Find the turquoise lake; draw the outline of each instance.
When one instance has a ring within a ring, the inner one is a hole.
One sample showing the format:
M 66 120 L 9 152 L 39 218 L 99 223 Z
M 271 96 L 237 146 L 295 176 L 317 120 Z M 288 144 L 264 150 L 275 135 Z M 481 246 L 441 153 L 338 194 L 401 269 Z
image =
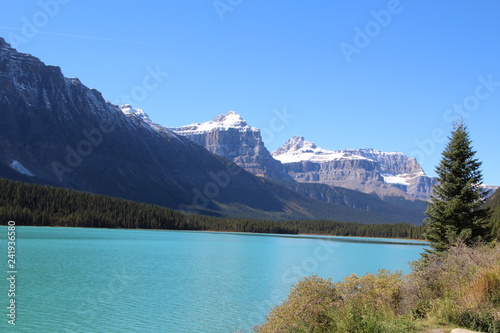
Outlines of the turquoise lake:
M 0 284 L 1 319 L 0 332 L 234 332 L 239 331 L 250 332 L 253 325 L 261 323 L 272 306 L 286 298 L 291 285 L 304 276 L 314 274 L 337 281 L 352 273 L 361 275 L 383 269 L 409 271 L 408 262 L 418 259 L 426 244 L 422 242 L 401 240 L 255 234 L 165 231 L 64 228 L 16 227 L 16 327 L 7 324 L 8 289 L 6 227 L 0 227 L 3 277 Z

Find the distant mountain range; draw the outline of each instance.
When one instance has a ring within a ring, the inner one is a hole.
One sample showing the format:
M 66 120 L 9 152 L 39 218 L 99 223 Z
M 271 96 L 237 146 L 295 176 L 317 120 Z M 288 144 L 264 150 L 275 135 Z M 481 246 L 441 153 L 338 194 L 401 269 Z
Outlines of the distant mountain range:
M 19 53 L 0 38 L 0 119 L 0 177 L 53 185 L 103 194 L 211 215 L 283 219 L 324 219 L 368 223 L 391 223 L 400 222 L 421 223 L 426 204 L 419 199 L 427 199 L 434 180 L 426 176 L 416 161 L 400 153 L 385 153 L 370 149 L 331 151 L 322 149 L 301 137 L 293 137 L 281 148 L 270 154 L 265 146 L 258 128 L 250 127 L 235 111 L 220 115 L 212 121 L 171 128 L 154 123 L 145 112 L 129 105 L 117 106 L 106 101 L 97 90 L 87 88 L 77 79 L 65 78 L 59 67 L 47 66 L 31 55 Z
M 266 148 L 262 139 L 259 129 L 250 126 L 236 112 L 232 111 L 226 114 L 217 116 L 214 120 L 201 123 L 197 123 L 170 129 L 178 134 L 186 137 L 218 155 L 232 160 L 240 166 L 255 175 L 284 180 L 289 180 L 293 179 L 301 183 L 316 183 L 352 189 L 367 193 L 375 193 L 381 197 L 390 196 L 399 196 L 409 199 L 429 199 L 435 180 L 426 175 L 415 159 L 398 152 L 382 152 L 372 149 L 352 149 L 336 151 L 330 151 L 318 147 L 312 142 L 306 140 L 300 136 L 293 137 L 282 147 L 271 153 Z
M 436 183 L 435 179 L 427 176 L 415 159 L 398 152 L 383 152 L 372 149 L 350 149 L 335 151 L 330 151 L 317 147 L 315 143 L 306 140 L 302 137 L 294 136 L 282 147 L 273 152 L 273 157 L 285 164 L 286 171 L 297 181 L 319 183 L 353 189 L 368 193 L 374 193 L 382 197 L 394 195 L 408 198 L 429 199 L 432 191 L 432 186 Z

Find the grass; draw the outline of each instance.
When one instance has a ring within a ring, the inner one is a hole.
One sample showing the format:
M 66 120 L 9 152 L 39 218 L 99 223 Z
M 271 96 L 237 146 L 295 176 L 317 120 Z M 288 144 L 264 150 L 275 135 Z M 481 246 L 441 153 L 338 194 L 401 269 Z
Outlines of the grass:
M 473 248 L 462 246 L 453 247 L 447 253 L 430 255 L 412 264 L 412 272 L 404 277 L 401 273 L 382 270 L 377 274 L 369 274 L 360 277 L 352 275 L 339 282 L 334 282 L 314 276 L 303 278 L 292 288 L 287 300 L 270 311 L 265 323 L 255 329 L 258 333 L 275 332 L 308 332 L 312 333 L 331 332 L 374 333 L 423 332 L 431 328 L 440 328 L 446 332 L 452 327 L 461 327 L 484 332 L 500 332 L 500 245 L 481 245 Z

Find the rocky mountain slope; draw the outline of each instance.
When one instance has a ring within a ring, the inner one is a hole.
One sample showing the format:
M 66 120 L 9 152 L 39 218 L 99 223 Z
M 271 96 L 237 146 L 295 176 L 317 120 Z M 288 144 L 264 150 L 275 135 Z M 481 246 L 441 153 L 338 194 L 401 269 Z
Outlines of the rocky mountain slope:
M 305 183 L 318 183 L 347 188 L 367 193 L 375 193 L 382 197 L 387 196 L 400 196 L 408 198 L 428 199 L 435 181 L 433 178 L 426 176 L 423 170 L 415 159 L 398 152 L 383 152 L 372 149 L 350 149 L 335 151 L 330 151 L 317 147 L 315 143 L 309 141 L 300 136 L 294 136 L 285 145 L 272 153 L 273 157 L 283 163 L 289 175 L 297 181 Z

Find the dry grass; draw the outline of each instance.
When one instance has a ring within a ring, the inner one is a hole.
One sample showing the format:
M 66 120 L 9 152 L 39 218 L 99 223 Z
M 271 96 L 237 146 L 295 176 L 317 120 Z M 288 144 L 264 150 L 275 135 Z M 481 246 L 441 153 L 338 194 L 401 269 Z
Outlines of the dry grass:
M 454 247 L 448 253 L 441 255 L 433 255 L 424 260 L 415 263 L 413 272 L 405 278 L 402 292 L 404 296 L 400 305 L 399 313 L 410 313 L 416 318 L 424 318 L 439 324 L 447 324 L 452 323 L 473 329 L 477 329 L 487 332 L 500 332 L 500 246 L 482 246 L 471 248 L 463 246 Z

